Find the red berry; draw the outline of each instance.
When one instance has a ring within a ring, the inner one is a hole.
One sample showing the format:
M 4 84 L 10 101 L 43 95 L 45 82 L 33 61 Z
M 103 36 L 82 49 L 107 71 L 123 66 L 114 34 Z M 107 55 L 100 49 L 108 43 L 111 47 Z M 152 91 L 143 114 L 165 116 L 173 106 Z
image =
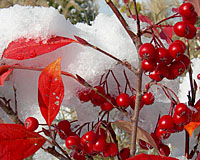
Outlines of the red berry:
M 197 79 L 199 79 L 200 81 L 200 73 L 197 75 Z
M 154 70 L 156 66 L 156 62 L 153 60 L 147 60 L 145 59 L 143 60 L 141 66 L 142 64 L 142 68 L 145 72 L 150 71 L 150 72 Z
M 162 129 L 167 131 L 171 131 L 174 127 L 174 123 L 173 118 L 169 115 L 164 115 L 159 119 L 158 123 L 158 127 Z
M 174 112 L 178 115 L 182 116 L 186 114 L 187 115 L 191 114 L 191 110 L 187 107 L 188 106 L 183 103 L 178 103 L 180 104 L 177 104 L 174 110 Z
M 184 22 L 180 21 L 182 22 L 177 22 L 174 26 L 173 28 L 176 35 L 180 37 L 185 37 L 188 33 L 189 32 L 188 29 L 189 31 L 188 25 Z
M 184 54 L 185 50 L 183 49 L 183 45 L 179 43 L 173 42 L 169 47 L 169 52 L 171 56 L 175 59 L 177 59 Z
M 88 143 L 84 145 L 83 148 L 86 153 L 90 154 L 94 153 L 93 147 L 93 143 Z
M 186 50 L 186 46 L 184 42 L 180 40 L 176 40 L 172 43 L 177 43 L 181 44 L 184 51 Z
M 153 94 L 151 92 L 147 92 L 143 94 L 145 95 L 142 96 L 142 100 L 145 105 L 149 105 L 153 104 L 155 99 Z
M 81 138 L 81 144 L 84 145 L 87 143 L 95 143 L 97 139 L 97 135 L 93 132 L 95 131 L 89 131 L 85 133 Z
M 186 114 L 181 116 L 181 115 L 176 114 L 176 111 L 173 116 L 174 123 L 177 125 L 185 125 L 189 123 L 190 119 L 191 118 L 187 115 Z
M 187 23 L 192 24 L 194 25 L 197 21 L 198 20 L 198 16 L 196 12 L 193 13 L 195 14 L 191 17 L 189 18 L 186 17 L 182 17 L 183 21 Z
M 197 31 L 196 27 L 192 24 L 188 24 L 188 31 L 186 35 L 184 37 L 188 39 L 193 39 L 196 35 L 196 31 Z
M 71 131 L 70 126 L 71 128 L 70 122 L 67 120 L 62 120 L 64 121 L 60 121 L 57 126 L 59 130 L 63 131 L 65 134 L 69 134 L 67 133 Z
M 159 74 L 155 69 L 154 71 L 152 71 L 149 75 L 149 79 L 150 77 L 153 81 L 154 80 L 158 82 L 161 81 L 164 77 Z
M 189 57 L 185 55 L 182 55 L 178 60 L 184 63 L 184 64 L 187 69 L 190 64 L 191 63 Z
M 183 62 L 179 61 L 175 61 L 171 63 L 170 67 L 170 71 L 173 75 L 178 76 L 179 76 L 184 73 L 186 68 Z
M 78 96 L 80 100 L 80 101 L 84 102 L 88 102 L 90 99 L 90 94 L 91 90 L 80 90 L 82 91 L 78 91 Z
M 157 48 L 156 51 L 157 55 L 157 59 L 159 63 L 166 64 L 167 65 L 171 63 L 173 59 L 169 53 L 169 52 L 166 48 L 160 47 L 161 48 Z
M 174 130 L 175 128 L 175 132 L 180 132 L 184 130 L 184 125 L 175 125 Z
M 35 131 L 38 127 L 39 123 L 37 119 L 33 117 L 28 117 L 25 121 L 24 125 L 27 130 L 31 131 Z
M 169 71 L 169 67 L 165 64 L 158 64 L 155 70 L 156 70 L 156 72 L 160 77 L 165 78 L 163 77 L 168 77 Z
M 77 152 L 75 152 L 73 156 L 74 160 L 86 160 L 85 156 Z
M 114 143 L 108 143 L 107 146 L 106 150 L 104 152 L 104 157 L 109 157 L 107 156 L 114 157 L 118 154 L 118 146 Z
M 169 149 L 168 145 L 163 144 L 159 147 L 159 151 L 161 155 L 165 156 L 169 156 L 170 152 L 170 147 Z
M 106 97 L 113 103 L 111 104 L 110 102 L 106 101 L 100 105 L 100 106 L 103 112 L 104 111 L 109 111 L 113 109 L 115 107 L 113 106 L 115 103 L 115 98 L 110 96 L 111 95 L 106 95 Z M 113 104 L 113 105 L 112 106 L 112 104 Z
M 91 101 L 94 105 L 98 105 L 98 106 L 105 102 L 105 98 L 103 97 L 93 90 L 92 90 L 90 95 L 91 99 Z M 103 95 L 105 95 L 105 91 L 103 87 L 99 86 L 95 86 L 94 88 L 100 93 Z
M 136 95 L 135 94 L 131 96 L 130 99 L 130 107 L 134 110 L 135 109 L 135 105 Z M 140 106 L 140 110 L 144 105 L 144 103 L 141 99 Z
M 181 16 L 190 18 L 193 17 L 194 13 L 195 13 L 194 8 L 194 7 L 191 3 L 187 2 L 188 3 L 184 3 L 180 6 L 179 7 L 179 12 Z
M 93 146 L 93 150 L 97 152 L 104 152 L 105 151 L 107 146 L 106 139 L 104 136 L 100 136 L 102 137 L 99 137 L 97 141 L 95 142 Z
M 129 95 L 125 93 L 122 93 L 118 95 L 116 99 L 116 104 L 120 107 L 125 107 L 125 108 L 129 106 L 130 102 Z
M 71 136 L 67 137 L 67 139 L 65 141 L 66 147 L 69 149 L 73 149 L 77 148 L 80 144 L 80 137 L 78 136 Z
M 169 138 L 170 135 L 172 135 L 168 132 L 158 127 L 156 130 L 156 132 L 155 132 L 157 137 L 161 140 Z
M 156 52 L 154 46 L 150 43 L 146 43 L 142 45 L 141 45 L 139 49 L 139 54 L 142 59 L 144 59 L 148 60 L 152 59 L 156 57 Z
M 130 149 L 128 148 L 124 148 L 120 151 L 119 156 L 121 159 L 121 160 L 125 160 L 129 158 L 130 154 Z

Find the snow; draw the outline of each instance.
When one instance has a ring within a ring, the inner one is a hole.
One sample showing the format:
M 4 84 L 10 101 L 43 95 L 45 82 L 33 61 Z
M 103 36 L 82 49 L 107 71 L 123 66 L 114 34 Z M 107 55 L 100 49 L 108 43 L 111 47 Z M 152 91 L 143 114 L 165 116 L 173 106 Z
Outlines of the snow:
M 137 58 L 136 49 L 128 35 L 122 27 L 115 15 L 110 16 L 103 14 L 99 14 L 91 26 L 81 23 L 73 25 L 68 21 L 66 21 L 64 16 L 60 14 L 55 8 L 33 7 L 28 6 L 24 7 L 16 5 L 7 9 L 0 9 L 0 53 L 2 54 L 4 49 L 7 47 L 10 42 L 21 37 L 32 38 L 36 39 L 39 37 L 45 41 L 52 35 L 57 35 L 72 38 L 74 34 L 85 39 L 89 42 L 95 45 L 116 57 L 120 59 L 129 61 L 133 66 L 137 66 Z M 97 85 L 102 74 L 108 69 L 112 69 L 123 88 L 125 85 L 125 79 L 123 75 L 124 67 L 118 64 L 112 59 L 93 49 L 77 44 L 71 44 L 55 51 L 35 58 L 21 61 L 2 59 L 0 63 L 17 64 L 34 67 L 44 67 L 55 60 L 60 56 L 62 59 L 62 70 L 75 74 L 78 74 L 91 84 L 93 85 Z M 34 116 L 39 119 L 40 123 L 45 123 L 40 113 L 37 101 L 37 92 L 38 78 L 40 73 L 36 71 L 19 70 L 15 70 L 9 80 L 5 82 L 5 86 L 1 88 L 0 95 L 9 98 L 13 101 L 13 84 L 17 89 L 17 93 L 19 116 L 23 121 L 29 116 Z M 65 88 L 65 95 L 62 106 L 76 109 L 80 125 L 81 124 L 90 121 L 96 120 L 98 114 L 99 108 L 92 107 L 90 103 L 85 103 L 83 104 L 77 99 L 76 94 L 77 90 L 84 88 L 75 81 L 67 77 L 63 77 L 63 80 Z M 156 102 L 151 106 L 144 108 L 141 112 L 139 125 L 149 132 L 154 130 L 157 119 L 159 115 L 167 114 L 170 106 L 169 101 L 164 95 L 162 90 L 158 87 L 154 86 L 151 90 L 154 94 L 156 98 Z M 180 84 L 180 96 L 181 102 L 187 102 L 186 95 L 187 92 L 186 87 L 188 84 L 187 78 L 183 78 L 183 83 Z M 162 83 L 168 86 L 174 90 L 177 94 L 179 87 L 179 79 L 172 81 L 164 80 Z M 132 31 L 136 32 L 136 25 L 135 21 L 124 16 L 130 26 Z M 175 156 L 181 156 L 176 153 L 181 153 L 183 144 L 181 143 L 174 144 L 177 151 L 171 154 Z M 116 84 L 109 82 L 109 86 L 111 93 L 116 95 L 117 91 Z M 113 120 L 118 118 L 123 119 L 123 115 L 115 111 L 112 111 L 111 116 Z M 126 70 L 127 74 L 130 79 L 131 84 L 135 85 L 135 77 L 132 72 Z M 174 135 L 175 137 L 168 140 L 167 143 L 174 141 L 180 135 Z M 149 77 L 144 76 L 144 84 L 150 81 Z M 149 42 L 149 38 L 143 37 L 143 42 Z M 43 157 L 37 154 L 35 159 L 42 159 Z M 199 62 L 195 59 L 193 62 L 194 66 Z M 200 68 L 196 67 L 197 73 L 200 72 Z M 144 27 L 148 24 L 142 23 L 142 27 Z M 2 116 L 2 111 L 0 111 L 0 116 Z

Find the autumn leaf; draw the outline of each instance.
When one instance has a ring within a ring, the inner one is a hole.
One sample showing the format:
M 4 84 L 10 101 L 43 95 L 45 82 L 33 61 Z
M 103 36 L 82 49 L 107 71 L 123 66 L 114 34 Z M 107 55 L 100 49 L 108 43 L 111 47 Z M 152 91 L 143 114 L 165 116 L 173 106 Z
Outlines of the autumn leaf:
M 55 50 L 59 48 L 69 44 L 73 42 L 79 42 L 77 41 L 69 38 L 58 36 L 53 36 L 47 40 L 48 41 L 44 42 L 42 40 L 38 40 L 41 38 L 35 39 L 20 38 L 14 41 L 12 41 L 4 51 L 2 56 L 8 59 L 12 59 L 21 60 L 33 58 Z
M 29 131 L 23 126 L 18 124 L 0 124 L 0 159 L 3 160 L 21 160 L 30 156 L 33 154 L 45 143 L 46 139 L 37 133 Z
M 142 140 L 148 143 L 154 147 L 156 150 L 157 148 L 157 146 L 154 140 L 148 132 L 147 132 L 143 129 L 139 127 L 137 129 L 137 140 L 141 139 Z M 120 120 L 116 121 L 112 123 L 114 124 L 119 128 L 130 134 L 132 133 L 132 123 L 128 121 Z
M 173 34 L 173 27 L 169 26 L 167 27 L 163 27 L 160 33 L 160 38 L 166 40 L 166 41 L 169 45 L 172 41 L 171 41 Z
M 194 130 L 198 128 L 200 124 L 200 99 L 199 99 L 194 106 L 194 108 L 198 111 L 194 113 L 193 113 L 191 117 L 192 117 L 191 122 L 188 124 L 184 126 L 184 127 L 190 136 L 192 136 L 192 134 L 194 131 Z
M 50 64 L 44 69 L 40 75 L 38 83 L 38 99 L 40 110 L 42 114 L 42 115 L 46 121 L 46 123 L 50 126 L 53 121 L 58 113 L 60 108 L 60 106 L 64 96 L 64 86 L 62 81 L 61 72 L 61 58 L 58 58 L 56 61 Z
M 4 82 L 9 76 L 13 70 L 13 68 L 9 65 L 3 65 L 1 66 L 0 67 L 0 85 L 3 86 Z
M 142 153 L 140 154 L 127 159 L 125 160 L 178 160 L 178 159 L 170 157 L 166 157 L 155 155 L 151 155 Z

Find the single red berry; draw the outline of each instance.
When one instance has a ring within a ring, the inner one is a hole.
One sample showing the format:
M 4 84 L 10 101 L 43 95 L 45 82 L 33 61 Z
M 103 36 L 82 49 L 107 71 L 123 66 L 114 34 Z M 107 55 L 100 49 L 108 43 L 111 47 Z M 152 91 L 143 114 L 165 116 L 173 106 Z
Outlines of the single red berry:
M 169 53 L 168 49 L 161 47 L 156 49 L 157 57 L 157 61 L 160 63 L 167 65 L 171 63 L 173 59 L 171 55 Z
M 186 46 L 184 42 L 180 40 L 176 40 L 172 43 L 177 43 L 181 44 L 184 51 L 186 50 Z
M 149 75 L 149 79 L 150 77 L 153 81 L 154 80 L 158 82 L 161 81 L 164 77 L 159 74 L 155 69 L 154 71 L 152 71 Z
M 173 44 L 170 44 L 169 48 L 169 52 L 171 56 L 175 59 L 177 59 L 184 54 L 185 50 L 183 49 L 183 45 L 179 43 L 175 42 L 171 43 Z
M 187 115 L 191 114 L 191 110 L 187 107 L 188 106 L 183 103 L 178 103 L 175 108 L 174 111 L 176 114 L 182 116 L 186 114 Z
M 156 127 L 156 132 L 155 133 L 157 137 L 161 140 L 169 138 L 171 134 L 168 132 L 158 127 L 157 129 Z
M 121 159 L 121 160 L 125 160 L 129 158 L 130 154 L 130 149 L 128 148 L 124 148 L 120 151 L 119 156 Z
M 179 12 L 181 16 L 190 18 L 193 17 L 193 16 L 195 12 L 194 7 L 191 3 L 187 2 L 185 3 L 184 3 L 180 6 L 179 7 Z
M 146 43 L 142 45 L 141 45 L 139 49 L 139 54 L 142 59 L 144 59 L 148 60 L 152 59 L 156 57 L 156 52 L 154 46 L 150 43 Z
M 148 143 L 140 139 L 139 140 L 139 145 L 142 149 L 147 150 L 154 148 Z
M 185 67 L 188 68 L 188 66 L 189 66 L 191 62 L 189 57 L 185 55 L 182 55 L 178 60 L 184 63 Z
M 162 129 L 170 132 L 174 127 L 174 123 L 173 118 L 169 115 L 164 115 L 159 119 L 158 123 L 158 127 Z
M 88 143 L 83 146 L 84 151 L 88 154 L 93 154 L 94 153 L 93 146 L 95 144 L 92 143 Z
M 102 136 L 98 138 L 96 142 L 95 142 L 93 146 L 93 150 L 97 152 L 104 152 L 105 151 L 107 146 L 106 139 L 104 136 Z
M 196 35 L 196 31 L 197 31 L 196 27 L 192 24 L 188 24 L 188 31 L 186 35 L 184 37 L 188 39 L 193 39 Z
M 169 67 L 165 64 L 158 64 L 155 70 L 158 75 L 163 78 L 166 77 L 168 77 L 169 71 Z
M 105 98 L 103 97 L 93 90 L 92 90 L 90 94 L 91 101 L 93 104 L 98 106 L 105 102 Z M 103 87 L 99 86 L 95 86 L 94 89 L 95 89 L 100 93 L 105 96 L 105 91 Z
M 118 154 L 119 150 L 118 152 L 118 146 L 114 143 L 110 142 L 112 143 L 108 143 L 107 146 L 106 150 L 104 152 L 104 157 L 109 157 L 107 156 L 114 157 Z
M 116 104 L 120 107 L 125 107 L 125 108 L 129 106 L 130 102 L 129 95 L 125 93 L 122 93 L 118 95 L 116 99 Z
M 197 75 L 197 79 L 199 79 L 200 81 L 200 73 Z
M 173 116 L 174 123 L 177 125 L 185 125 L 189 123 L 190 121 L 190 116 L 186 115 L 186 114 L 181 116 L 181 115 L 176 114 L 176 111 Z
M 134 110 L 135 109 L 135 105 L 136 95 L 135 94 L 131 96 L 130 99 L 130 107 Z M 144 103 L 141 99 L 140 106 L 140 110 L 144 105 Z
M 77 148 L 80 144 L 80 137 L 78 136 L 71 136 L 67 137 L 67 139 L 65 140 L 65 144 L 68 149 L 73 149 Z
M 81 138 L 81 144 L 84 145 L 87 143 L 95 143 L 97 139 L 97 137 L 96 133 L 93 132 L 95 131 L 89 131 L 85 133 Z
M 184 73 L 186 68 L 183 62 L 179 61 L 175 61 L 171 63 L 170 68 L 170 72 L 174 75 L 179 76 Z
M 150 72 L 154 70 L 156 66 L 156 62 L 153 60 L 147 60 L 145 59 L 143 60 L 141 66 L 142 64 L 142 68 L 145 72 L 150 71 Z
M 142 96 L 142 98 L 141 102 L 142 100 L 145 105 L 149 105 L 153 104 L 155 99 L 153 94 L 151 92 L 147 92 L 143 94 L 145 95 Z
M 188 34 L 189 30 L 188 25 L 187 23 L 180 21 L 182 22 L 177 22 L 174 26 L 173 28 L 176 35 L 180 37 L 184 37 Z
M 84 102 L 88 102 L 90 99 L 90 94 L 91 90 L 80 90 L 82 91 L 78 91 L 78 96 L 80 100 L 80 101 Z
M 62 120 L 64 121 L 60 121 L 57 126 L 59 130 L 63 131 L 65 134 L 68 134 L 69 131 L 70 133 L 71 129 L 70 130 L 71 125 L 70 122 L 67 120 Z
M 184 130 L 184 125 L 175 125 L 174 130 L 175 128 L 175 132 L 180 132 Z
M 73 156 L 74 160 L 86 160 L 85 156 L 77 152 L 75 152 Z
M 33 117 L 28 117 L 25 121 L 24 125 L 27 130 L 31 131 L 35 131 L 38 127 L 39 123 L 37 119 Z
M 182 17 L 182 20 L 185 22 L 189 24 L 193 24 L 194 25 L 197 21 L 198 20 L 198 16 L 196 12 L 195 11 L 193 16 L 188 18 L 186 17 Z
M 168 145 L 163 144 L 159 147 L 159 151 L 161 155 L 165 156 L 169 156 L 170 152 L 170 147 L 169 149 Z
M 106 98 L 108 98 L 111 101 L 111 103 L 107 101 L 106 101 L 103 103 L 100 106 L 102 110 L 102 111 L 109 111 L 112 110 L 114 107 L 113 105 L 115 105 L 115 98 L 111 96 L 109 94 L 106 95 Z M 111 103 L 112 103 L 112 104 Z

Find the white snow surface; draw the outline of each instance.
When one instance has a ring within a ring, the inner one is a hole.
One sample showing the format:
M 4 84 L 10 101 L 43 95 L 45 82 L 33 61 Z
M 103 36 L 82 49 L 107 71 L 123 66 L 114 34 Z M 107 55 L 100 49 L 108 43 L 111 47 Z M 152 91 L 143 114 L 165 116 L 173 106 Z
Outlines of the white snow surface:
M 79 36 L 85 39 L 89 42 L 108 52 L 119 59 L 129 61 L 133 66 L 137 66 L 137 56 L 136 49 L 128 35 L 119 22 L 115 15 L 110 16 L 103 14 L 99 14 L 91 26 L 81 23 L 73 26 L 68 20 L 55 9 L 51 8 L 23 6 L 16 5 L 7 9 L 0 9 L 0 56 L 2 55 L 3 51 L 8 45 L 12 41 L 22 37 L 47 40 L 52 35 L 56 35 L 71 38 L 75 35 Z M 50 63 L 54 61 L 60 56 L 62 59 L 62 70 L 75 74 L 78 74 L 91 84 L 93 85 L 97 85 L 101 76 L 107 69 L 112 69 L 123 88 L 125 85 L 125 79 L 123 75 L 123 71 L 125 68 L 118 64 L 112 59 L 93 49 L 77 44 L 71 44 L 47 54 L 34 58 L 22 61 L 3 59 L 1 60 L 1 64 L 19 64 L 32 67 L 45 67 Z M 19 116 L 23 121 L 30 116 L 34 116 L 39 119 L 40 123 L 45 122 L 39 110 L 37 99 L 37 89 L 38 79 L 40 72 L 24 70 L 15 70 L 9 80 L 5 82 L 4 87 L 1 87 L 0 92 L 0 96 L 4 96 L 14 102 L 13 97 L 13 84 L 17 89 L 17 93 Z M 80 124 L 90 121 L 94 121 L 97 117 L 99 109 L 91 106 L 91 103 L 82 104 L 76 96 L 76 91 L 84 87 L 68 77 L 63 76 L 63 80 L 65 89 L 65 96 L 62 105 L 65 106 L 75 108 L 77 112 Z M 159 87 L 154 87 L 150 90 L 154 93 L 156 101 L 152 106 L 145 107 L 141 112 L 139 125 L 149 132 L 153 131 L 159 115 L 168 114 L 170 103 Z M 179 81 L 178 79 L 174 81 L 165 80 L 161 82 L 166 85 L 177 93 L 179 86 Z M 180 96 L 181 102 L 186 102 L 187 100 L 185 87 L 189 85 L 184 78 L 180 88 L 181 91 Z M 177 149 L 176 152 L 172 152 L 173 157 L 182 156 L 183 143 L 173 143 L 174 147 Z M 136 23 L 135 21 L 124 16 L 130 26 L 132 31 L 136 32 Z M 116 95 L 117 91 L 116 84 L 110 82 L 109 86 L 111 93 Z M 116 111 L 112 111 L 111 116 L 113 119 L 124 119 L 123 115 L 116 113 Z M 130 79 L 131 84 L 135 85 L 135 78 L 132 72 L 131 72 L 126 69 L 127 74 Z M 172 143 L 179 135 L 178 133 L 175 138 L 171 138 L 165 142 L 167 143 Z M 144 84 L 150 81 L 149 77 L 144 76 Z M 3 111 L 0 111 L 0 116 L 7 120 L 7 117 L 3 115 Z M 149 42 L 149 38 L 143 37 L 143 42 Z M 35 159 L 42 159 L 38 153 Z M 148 24 L 142 23 L 142 27 L 144 27 Z M 198 59 L 192 63 L 194 64 L 198 63 Z M 199 72 L 200 68 L 196 67 L 197 71 Z M 11 103 L 12 107 L 15 104 Z M 182 137 L 183 142 L 184 137 Z

